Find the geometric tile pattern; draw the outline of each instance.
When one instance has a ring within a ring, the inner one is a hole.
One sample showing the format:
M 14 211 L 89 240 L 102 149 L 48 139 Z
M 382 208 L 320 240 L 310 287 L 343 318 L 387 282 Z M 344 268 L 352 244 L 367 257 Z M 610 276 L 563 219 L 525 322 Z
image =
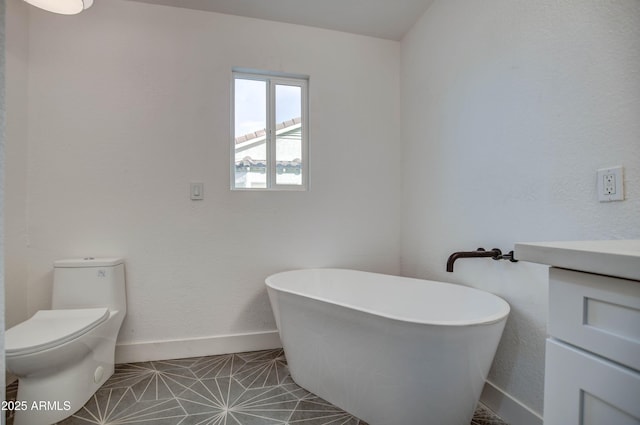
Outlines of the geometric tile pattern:
M 478 404 L 470 425 L 507 425 L 504 421 L 492 412 L 482 405 Z
M 286 360 L 282 349 L 271 350 L 204 357 L 116 365 L 114 374 L 77 413 L 57 425 L 286 425 L 368 425 L 295 384 L 289 374 Z M 485 408 L 479 406 L 470 425 L 507 425 Z M 15 383 L 7 387 L 7 399 L 15 399 L 17 388 Z M 7 425 L 11 425 L 13 421 L 12 413 L 7 411 Z

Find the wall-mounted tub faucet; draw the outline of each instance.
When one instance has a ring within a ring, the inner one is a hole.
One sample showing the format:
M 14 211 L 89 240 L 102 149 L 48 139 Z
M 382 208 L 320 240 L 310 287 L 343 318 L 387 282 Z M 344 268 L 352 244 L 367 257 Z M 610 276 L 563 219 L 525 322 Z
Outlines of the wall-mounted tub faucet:
M 519 261 L 514 258 L 514 252 L 513 250 L 506 254 L 502 254 L 501 250 L 497 248 L 487 251 L 483 248 L 479 248 L 475 251 L 454 252 L 448 259 L 446 267 L 447 272 L 453 272 L 454 263 L 457 259 L 462 258 L 480 258 L 489 257 L 495 260 L 508 260 L 511 262 L 515 262 Z

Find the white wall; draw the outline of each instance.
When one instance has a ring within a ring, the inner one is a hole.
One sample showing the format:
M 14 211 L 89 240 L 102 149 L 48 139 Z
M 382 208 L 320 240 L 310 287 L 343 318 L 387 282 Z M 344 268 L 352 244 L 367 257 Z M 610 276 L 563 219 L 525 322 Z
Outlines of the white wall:
M 482 247 L 509 250 L 520 241 L 640 238 L 640 70 L 640 3 L 636 0 L 610 1 L 593 0 L 491 1 L 440 0 L 435 2 L 402 42 L 402 107 L 404 190 L 403 207 L 402 274 L 456 282 L 499 293 L 513 308 L 489 380 L 498 388 L 537 413 L 542 413 L 547 284 L 546 267 L 521 262 L 516 264 L 480 259 L 458 260 L 453 275 L 445 272 L 445 261 L 452 252 Z M 595 169 L 620 163 L 625 167 L 626 202 L 598 203 L 595 190 Z
M 119 255 L 126 257 L 128 313 L 118 340 L 122 344 L 183 339 L 275 330 L 275 326 L 264 286 L 264 278 L 273 272 L 304 267 L 348 267 L 391 273 L 399 273 L 400 215 L 399 79 L 400 45 L 394 42 L 280 23 L 132 2 L 111 0 L 98 2 L 81 15 L 68 18 L 30 9 L 28 109 L 29 313 L 49 306 L 53 260 L 65 257 Z M 231 69 L 235 66 L 310 75 L 310 190 L 306 192 L 233 192 L 229 190 L 230 99 Z M 204 181 L 205 201 L 189 201 L 190 181 Z
M 10 327 L 28 318 L 27 305 L 27 213 L 26 209 L 27 193 L 27 118 L 28 32 L 29 25 L 28 14 L 29 6 L 22 0 L 6 0 L 6 79 L 11 83 L 6 85 L 6 98 L 7 117 L 4 173 L 6 182 L 5 189 L 4 219 L 5 231 L 4 239 L 5 247 L 5 325 Z

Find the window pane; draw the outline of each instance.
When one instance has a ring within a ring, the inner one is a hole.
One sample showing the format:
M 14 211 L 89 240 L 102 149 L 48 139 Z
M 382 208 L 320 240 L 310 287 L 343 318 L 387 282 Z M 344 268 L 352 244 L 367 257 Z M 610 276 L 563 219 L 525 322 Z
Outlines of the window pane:
M 297 86 L 276 85 L 275 89 L 276 119 L 276 184 L 298 185 L 302 185 L 302 160 L 303 156 L 302 149 L 302 96 L 301 87 Z
M 235 150 L 235 188 L 266 188 L 267 151 L 266 140 L 266 118 L 267 114 L 266 91 L 266 82 L 257 80 L 236 79 L 235 83 L 234 128 Z

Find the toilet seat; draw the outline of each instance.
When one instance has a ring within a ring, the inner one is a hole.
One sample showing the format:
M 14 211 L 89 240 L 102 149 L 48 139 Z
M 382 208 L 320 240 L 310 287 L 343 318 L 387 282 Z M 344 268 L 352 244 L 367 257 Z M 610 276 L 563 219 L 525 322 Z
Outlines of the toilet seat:
M 49 349 L 74 339 L 99 325 L 109 317 L 109 312 L 107 308 L 93 308 L 85 309 L 40 310 L 32 317 L 6 331 L 5 336 L 5 352 L 7 356 L 17 356 L 31 354 Z

